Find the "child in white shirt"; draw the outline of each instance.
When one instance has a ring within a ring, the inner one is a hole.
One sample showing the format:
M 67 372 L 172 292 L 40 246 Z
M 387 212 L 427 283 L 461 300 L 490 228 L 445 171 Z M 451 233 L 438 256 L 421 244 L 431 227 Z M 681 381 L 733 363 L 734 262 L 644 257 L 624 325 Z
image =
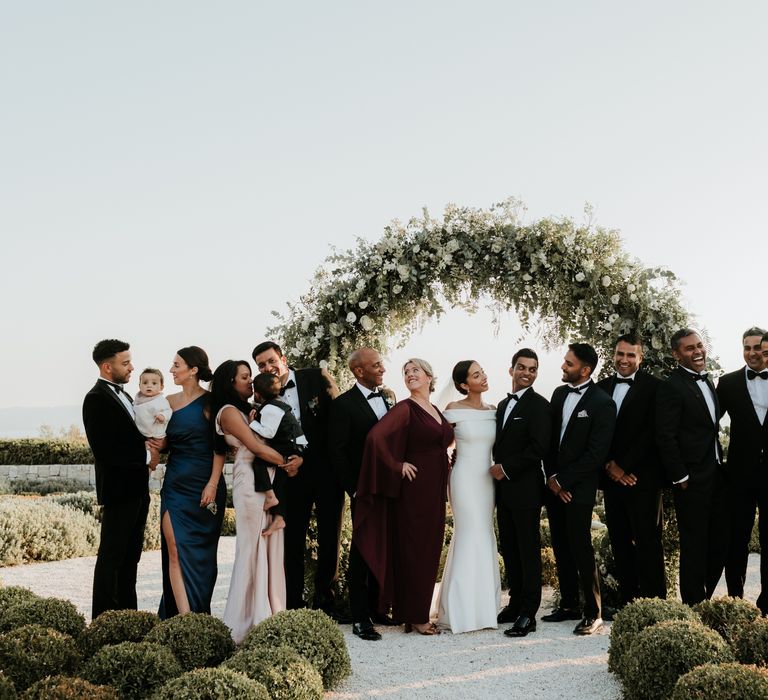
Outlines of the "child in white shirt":
M 167 424 L 172 414 L 172 410 L 167 400 L 162 393 L 164 385 L 163 376 L 159 369 L 147 368 L 140 374 L 140 389 L 134 400 L 134 407 L 135 421 L 138 429 L 147 438 L 165 438 Z

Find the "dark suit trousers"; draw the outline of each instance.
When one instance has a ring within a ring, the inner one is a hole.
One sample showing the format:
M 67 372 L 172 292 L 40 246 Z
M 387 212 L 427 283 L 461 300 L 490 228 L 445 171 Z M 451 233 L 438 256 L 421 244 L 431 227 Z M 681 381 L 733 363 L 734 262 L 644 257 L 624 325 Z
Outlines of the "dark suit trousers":
M 604 491 L 606 522 L 619 581 L 621 605 L 626 604 L 638 597 L 653 597 L 666 598 L 665 564 L 662 543 L 662 527 L 663 523 L 661 490 L 608 486 Z
M 587 618 L 599 618 L 601 614 L 601 601 L 598 575 L 591 538 L 592 504 L 572 503 L 565 504 L 549 490 L 545 500 L 558 576 L 562 608 L 579 609 L 579 589 L 584 597 L 583 616 Z
M 340 538 L 344 504 L 344 491 L 327 465 L 316 462 L 312 463 L 310 455 L 305 455 L 305 461 L 295 477 L 288 478 L 284 489 L 286 497 L 286 524 L 284 540 L 284 556 L 286 580 L 287 609 L 304 608 L 304 561 L 308 528 L 314 505 L 317 527 L 318 555 L 314 587 L 313 607 L 332 608 L 334 596 L 333 586 L 338 577 Z
M 503 557 L 509 591 L 509 606 L 516 614 L 534 619 L 541 603 L 541 589 L 542 583 L 540 529 L 541 508 L 514 508 L 497 499 L 497 519 L 499 531 L 499 539 Z
M 142 553 L 144 534 L 150 500 L 148 494 L 140 498 L 114 504 L 103 505 L 100 543 L 94 571 L 92 609 L 92 619 L 107 610 L 137 609 L 137 596 L 136 591 L 137 567 Z
M 762 502 L 761 513 L 768 507 L 768 502 L 766 498 L 765 488 L 760 488 L 752 478 L 748 479 L 739 478 L 728 485 L 728 502 L 730 526 L 730 538 L 725 568 L 728 596 L 743 597 L 749 550 L 749 544 L 759 500 Z M 768 511 L 764 512 L 768 518 Z
M 369 568 L 353 540 L 350 546 L 349 560 L 347 577 L 350 603 L 350 610 L 353 622 L 364 622 L 370 620 L 378 608 L 378 601 L 379 589 L 375 578 L 371 573 Z M 351 499 L 352 520 L 354 521 L 355 504 L 353 499 Z
M 722 574 L 727 554 L 729 539 L 725 484 L 718 466 L 711 464 L 703 467 L 701 474 L 695 473 L 690 477 L 688 489 L 674 488 L 674 499 L 680 542 L 680 593 L 683 604 L 693 605 L 711 596 Z

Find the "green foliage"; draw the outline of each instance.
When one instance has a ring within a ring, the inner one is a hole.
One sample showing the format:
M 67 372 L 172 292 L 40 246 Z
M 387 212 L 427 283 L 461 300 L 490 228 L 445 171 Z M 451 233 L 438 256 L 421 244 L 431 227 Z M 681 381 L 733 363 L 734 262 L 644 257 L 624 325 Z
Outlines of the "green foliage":
M 638 634 L 624 658 L 625 666 L 622 680 L 626 700 L 662 700 L 670 697 L 677 681 L 680 677 L 697 666 L 707 663 L 723 663 L 733 661 L 733 654 L 725 641 L 714 631 L 699 622 L 673 620 L 658 623 L 644 629 Z
M 0 497 L 0 566 L 8 566 L 33 561 L 52 561 L 95 554 L 99 536 L 98 524 L 93 518 L 43 498 Z
M 700 618 L 692 609 L 678 601 L 664 600 L 657 598 L 640 598 L 627 605 L 616 614 L 611 630 L 608 654 L 608 666 L 610 671 L 622 677 L 626 668 L 626 662 L 625 658 L 633 642 L 639 633 L 646 628 L 663 621 L 675 620 L 692 621 L 700 622 Z
M 90 516 L 100 522 L 102 513 L 101 508 L 98 504 L 95 491 L 89 491 L 81 490 L 73 493 L 54 494 L 47 496 L 47 500 L 57 503 Z
M 0 587 L 0 619 L 5 615 L 6 610 L 21 603 L 41 598 L 28 589 L 18 586 Z
M 593 531 L 592 537 L 596 564 L 600 581 L 601 602 L 604 607 L 618 608 L 620 604 L 619 584 L 617 577 L 617 572 L 607 528 Z
M 236 517 L 234 508 L 229 507 L 225 509 L 224 517 L 222 525 L 221 536 L 232 536 L 236 535 Z
M 145 642 L 123 642 L 119 644 L 103 647 L 83 665 L 80 676 L 93 683 L 113 686 L 124 700 L 137 700 L 147 697 L 168 681 L 182 674 L 182 668 L 171 651 L 161 645 Z
M 349 560 L 349 553 L 352 535 L 352 526 L 350 512 L 346 509 L 343 517 L 340 541 L 340 555 L 338 571 L 339 573 L 337 581 L 334 586 L 336 608 L 341 611 L 347 610 L 349 593 L 347 585 L 347 575 Z M 316 519 L 313 515 L 310 521 L 307 536 L 305 551 L 305 575 L 304 598 L 309 601 L 313 600 L 314 590 L 314 581 L 317 564 L 318 548 Z
M 331 689 L 351 673 L 351 662 L 343 635 L 337 624 L 326 614 L 319 610 L 300 609 L 281 611 L 263 621 L 249 632 L 241 646 L 246 649 L 256 649 L 266 647 L 287 646 L 295 650 L 303 657 L 308 660 L 321 675 L 325 689 Z
M 0 620 L 0 632 L 6 632 L 26 625 L 37 624 L 77 638 L 85 627 L 85 618 L 70 601 L 56 598 L 37 598 L 25 601 L 21 601 L 14 605 L 8 607 Z
M 323 696 L 323 683 L 322 678 L 316 669 L 293 649 L 283 646 L 242 649 L 224 663 L 223 667 L 240 672 L 263 684 L 273 700 L 320 700 Z
M 558 587 L 558 579 L 556 566 L 554 552 L 551 546 L 541 548 L 542 576 L 542 585 L 548 585 L 554 587 Z
M 8 678 L 2 670 L 0 670 L 0 700 L 16 700 L 17 696 L 13 682 Z
M 757 519 L 756 518 L 751 532 L 749 544 L 749 552 L 754 553 L 761 554 L 760 539 Z
M 83 491 L 87 491 L 90 487 L 87 483 L 77 479 L 58 477 L 50 477 L 48 478 L 22 478 L 14 480 L 9 483 L 9 492 L 13 494 L 24 495 L 42 495 L 72 493 Z
M 703 601 L 692 607 L 699 614 L 703 623 L 717 632 L 728 642 L 732 643 L 740 628 L 752 622 L 760 616 L 760 611 L 754 604 L 741 598 L 726 596 Z
M 80 662 L 80 655 L 75 642 L 69 635 L 37 625 L 28 625 L 13 630 L 0 636 L 0 667 L 13 683 L 17 691 L 22 691 L 37 681 L 50 675 L 74 673 Z
M 152 696 L 154 700 L 270 700 L 270 695 L 264 685 L 242 673 L 225 668 L 205 668 L 190 671 L 166 683 Z
M 169 618 L 161 622 L 146 635 L 146 641 L 156 643 L 168 648 L 173 652 L 184 670 L 191 670 L 195 668 L 217 666 L 235 651 L 235 645 L 228 627 L 220 620 L 207 614 L 199 613 L 189 613 Z
M 151 551 L 161 549 L 160 499 L 160 495 L 155 492 L 150 492 L 150 504 L 144 534 L 143 551 Z
M 22 439 L 0 439 L 0 465 L 23 465 L 78 464 L 94 464 L 93 455 L 87 443 L 79 441 L 73 441 L 58 439 L 34 438 L 26 438 Z
M 91 700 L 119 700 L 119 696 L 114 688 L 104 685 L 95 685 L 79 678 L 58 675 L 45 678 L 32 685 L 20 696 L 22 700 L 80 700 L 84 698 Z
M 738 661 L 744 664 L 755 664 L 759 666 L 768 666 L 768 618 L 759 617 L 751 622 L 740 627 L 737 631 L 732 645 Z
M 159 623 L 158 615 L 146 611 L 130 610 L 110 610 L 102 613 L 90 623 L 81 634 L 78 641 L 85 654 L 91 656 L 104 646 L 117 644 L 128 641 L 133 642 L 143 641 L 147 634 Z
M 680 677 L 675 686 L 670 700 L 768 700 L 768 670 L 736 663 L 724 663 L 722 664 L 704 664 L 693 669 Z
M 542 518 L 540 521 L 540 533 L 541 547 L 543 548 L 552 547 L 551 535 L 548 518 Z

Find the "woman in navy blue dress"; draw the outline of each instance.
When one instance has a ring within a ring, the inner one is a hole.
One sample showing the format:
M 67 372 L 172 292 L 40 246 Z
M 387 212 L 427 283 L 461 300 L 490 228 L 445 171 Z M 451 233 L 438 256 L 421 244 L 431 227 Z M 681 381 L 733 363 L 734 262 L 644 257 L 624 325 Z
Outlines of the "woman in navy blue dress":
M 175 384 L 182 386 L 182 392 L 167 397 L 173 412 L 166 431 L 169 453 L 161 495 L 161 512 L 163 591 L 158 613 L 161 619 L 189 612 L 210 613 L 210 606 L 217 575 L 217 551 L 226 502 L 226 488 L 222 476 L 225 449 L 221 454 L 216 453 L 208 406 L 209 393 L 200 386 L 199 381 L 210 381 L 212 374 L 206 353 L 196 345 L 178 350 L 170 370 Z

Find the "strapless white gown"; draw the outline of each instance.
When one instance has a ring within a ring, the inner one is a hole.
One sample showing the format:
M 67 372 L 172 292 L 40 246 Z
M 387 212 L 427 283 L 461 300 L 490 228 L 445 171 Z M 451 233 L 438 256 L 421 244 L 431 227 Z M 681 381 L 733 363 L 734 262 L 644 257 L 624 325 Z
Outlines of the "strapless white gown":
M 457 459 L 451 472 L 449 496 L 454 519 L 454 532 L 450 545 L 437 603 L 439 625 L 449 627 L 453 633 L 496 627 L 501 595 L 500 571 L 493 519 L 495 501 L 493 479 L 489 471 L 496 431 L 495 410 L 449 409 L 444 412 L 445 419 L 455 424 Z

